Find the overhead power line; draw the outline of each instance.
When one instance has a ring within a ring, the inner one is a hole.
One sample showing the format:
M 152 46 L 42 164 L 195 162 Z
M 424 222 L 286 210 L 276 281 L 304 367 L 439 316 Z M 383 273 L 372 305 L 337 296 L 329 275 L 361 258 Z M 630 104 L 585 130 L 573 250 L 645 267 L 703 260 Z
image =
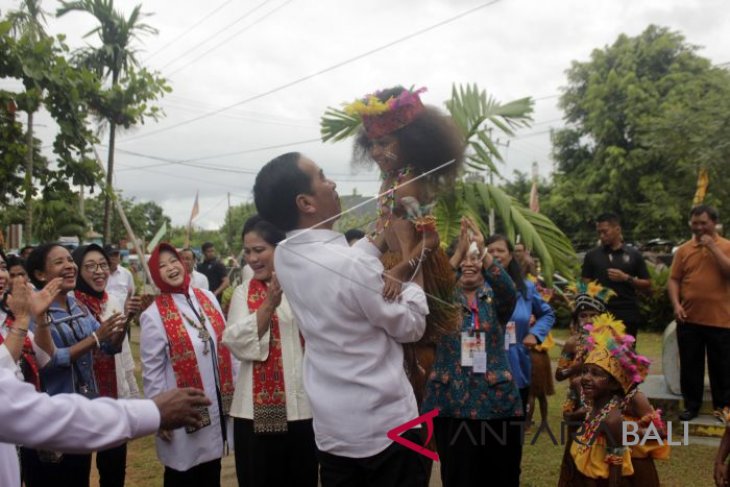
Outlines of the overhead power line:
M 167 76 L 171 76 L 179 72 L 202 58 L 211 52 L 225 44 L 266 19 L 293 1 L 294 0 L 288 0 L 271 10 L 255 21 L 241 29 L 214 46 L 200 54 L 191 60 L 180 66 L 176 69 L 168 73 Z
M 207 113 L 174 124 L 121 140 L 120 143 L 126 142 L 153 135 L 170 130 L 202 120 L 250 102 L 267 96 L 291 87 L 320 75 L 330 72 L 376 53 L 450 23 L 490 6 L 494 5 L 501 0 L 491 0 L 482 4 L 432 25 L 418 30 L 397 39 L 315 72 L 301 77 L 267 91 L 254 95 L 235 103 Z
M 201 19 L 195 21 L 190 27 L 168 42 L 147 57 L 145 61 L 145 64 L 151 59 L 164 50 L 178 41 L 193 30 L 203 24 L 207 20 L 227 5 L 231 3 L 234 0 L 226 0 L 207 14 Z
M 120 153 L 153 160 L 163 161 L 162 163 L 143 166 L 127 166 L 117 171 L 120 172 L 138 170 L 147 170 L 163 166 L 178 165 L 212 171 L 230 173 L 253 175 L 258 174 L 258 169 L 248 169 L 231 166 L 227 166 L 204 164 L 199 164 L 195 162 L 204 159 L 176 160 L 161 157 L 122 149 L 116 149 Z M 328 173 L 328 176 L 337 177 L 340 182 L 376 182 L 381 181 L 378 179 L 363 179 L 351 178 L 352 174 L 348 174 Z M 292 145 L 297 143 L 287 144 Z
M 193 51 L 197 50 L 211 40 L 220 35 L 238 23 L 244 20 L 272 0 L 265 0 L 254 7 L 221 29 L 217 30 L 214 34 L 197 43 L 193 48 L 177 56 L 162 66 L 159 70 L 163 70 L 180 59 L 188 55 Z
M 184 165 L 198 161 L 208 160 L 238 155 L 288 147 L 310 143 L 319 142 L 319 138 L 310 139 L 280 144 L 262 147 L 248 149 L 232 152 L 182 160 L 175 160 L 158 156 L 150 155 L 118 148 L 115 148 L 118 152 L 154 160 L 162 161 L 162 164 L 155 164 L 126 169 L 128 170 L 143 169 L 147 168 L 164 166 L 174 164 Z

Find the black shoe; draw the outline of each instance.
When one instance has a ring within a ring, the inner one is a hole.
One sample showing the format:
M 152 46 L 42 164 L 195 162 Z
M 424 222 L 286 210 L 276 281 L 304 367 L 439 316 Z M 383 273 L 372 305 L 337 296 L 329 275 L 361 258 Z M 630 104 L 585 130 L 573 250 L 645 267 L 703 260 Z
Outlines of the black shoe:
M 689 421 L 697 417 L 698 415 L 698 411 L 694 410 L 690 410 L 688 409 L 683 411 L 683 412 L 679 414 L 679 419 L 682 421 Z

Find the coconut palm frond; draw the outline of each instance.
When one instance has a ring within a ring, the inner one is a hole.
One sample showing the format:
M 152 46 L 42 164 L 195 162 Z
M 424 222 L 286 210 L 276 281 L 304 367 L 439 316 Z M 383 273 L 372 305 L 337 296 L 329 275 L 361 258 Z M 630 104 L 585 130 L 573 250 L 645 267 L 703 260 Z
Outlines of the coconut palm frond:
M 529 97 L 511 101 L 507 103 L 501 103 L 474 84 L 452 86 L 452 96 L 446 103 L 447 108 L 464 137 L 467 145 L 467 165 L 473 169 L 480 170 L 486 169 L 498 175 L 500 175 L 495 162 L 504 160 L 498 148 L 499 140 L 493 136 L 494 129 L 509 137 L 514 136 L 514 130 L 521 127 L 527 127 L 532 120 L 533 102 Z
M 362 119 L 358 116 L 349 115 L 343 111 L 329 106 L 320 121 L 320 129 L 323 142 L 331 141 L 337 142 L 353 135 L 358 131 L 362 123 Z
M 459 234 L 458 223 L 462 215 L 472 216 L 479 224 L 484 234 L 488 235 L 486 222 L 489 211 L 493 209 L 505 236 L 514 243 L 518 233 L 527 247 L 541 260 L 543 275 L 548 284 L 552 284 L 552 277 L 555 270 L 568 277 L 573 275 L 577 258 L 569 240 L 546 216 L 533 212 L 522 206 L 498 187 L 481 182 L 466 182 L 460 184 L 452 194 L 440 197 L 436 209 L 436 215 L 440 225 L 438 229 L 444 243 L 448 243 Z

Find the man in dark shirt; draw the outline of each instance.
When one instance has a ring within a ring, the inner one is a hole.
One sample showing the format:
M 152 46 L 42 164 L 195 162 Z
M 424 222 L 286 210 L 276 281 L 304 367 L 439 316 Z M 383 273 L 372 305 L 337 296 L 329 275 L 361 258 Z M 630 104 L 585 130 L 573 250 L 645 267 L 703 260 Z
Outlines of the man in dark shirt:
M 217 258 L 214 244 L 210 242 L 205 242 L 202 246 L 202 250 L 204 257 L 204 261 L 198 265 L 197 270 L 207 277 L 210 291 L 214 293 L 220 302 L 223 291 L 229 286 L 228 272 L 226 268 Z
M 612 289 L 617 294 L 607 302 L 607 309 L 617 318 L 623 321 L 626 326 L 626 332 L 636 338 L 641 318 L 637 290 L 651 288 L 650 276 L 646 264 L 640 252 L 631 246 L 624 244 L 619 217 L 613 213 L 604 213 L 597 218 L 596 227 L 601 245 L 588 252 L 585 256 L 582 268 L 582 278 L 587 281 L 595 280 Z

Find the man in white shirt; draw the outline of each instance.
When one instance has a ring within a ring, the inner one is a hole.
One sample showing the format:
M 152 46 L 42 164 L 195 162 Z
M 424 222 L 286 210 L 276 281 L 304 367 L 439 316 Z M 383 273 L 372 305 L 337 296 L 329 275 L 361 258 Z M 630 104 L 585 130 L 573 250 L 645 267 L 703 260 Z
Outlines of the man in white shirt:
M 183 264 L 191 277 L 191 285 L 195 288 L 209 290 L 209 282 L 206 276 L 202 273 L 197 271 L 195 268 L 197 261 L 194 251 L 190 248 L 185 248 L 179 252 Z
M 133 277 L 130 271 L 120 265 L 121 257 L 119 248 L 115 245 L 107 245 L 103 248 L 109 257 L 110 269 L 110 274 L 106 288 L 106 292 L 116 296 L 120 303 L 125 303 L 128 297 L 134 295 L 135 291 L 135 286 Z
M 287 153 L 267 163 L 257 175 L 254 192 L 257 209 L 263 217 L 287 233 L 287 239 L 278 246 L 275 255 L 276 275 L 296 317 L 306 344 L 303 365 L 305 389 L 310 399 L 323 487 L 336 485 L 383 486 L 424 486 L 430 463 L 421 455 L 391 441 L 387 436 L 388 431 L 417 417 L 418 411 L 413 391 L 404 371 L 402 343 L 415 342 L 423 335 L 428 310 L 420 270 L 412 282 L 404 284 L 399 300 L 390 303 L 383 299 L 383 267 L 379 259 L 381 250 L 365 238 L 351 248 L 343 235 L 331 229 L 340 210 L 340 202 L 333 182 L 325 178 L 321 169 L 312 161 L 296 153 Z M 412 441 L 421 444 L 418 430 L 410 430 L 402 435 Z M 391 231 L 404 225 L 390 225 Z
M 198 409 L 211 403 L 198 389 L 175 389 L 159 395 L 152 399 L 127 400 L 102 398 L 91 401 L 78 394 L 61 394 L 53 396 L 36 392 L 33 386 L 16 378 L 17 366 L 4 343 L 0 348 L 0 428 L 0 487 L 20 487 L 20 473 L 15 444 L 21 444 L 27 447 L 71 453 L 87 453 L 116 446 L 134 438 L 155 433 L 160 429 L 173 429 L 188 425 L 198 427 L 203 422 Z M 59 485 L 63 484 L 63 479 L 59 479 Z

